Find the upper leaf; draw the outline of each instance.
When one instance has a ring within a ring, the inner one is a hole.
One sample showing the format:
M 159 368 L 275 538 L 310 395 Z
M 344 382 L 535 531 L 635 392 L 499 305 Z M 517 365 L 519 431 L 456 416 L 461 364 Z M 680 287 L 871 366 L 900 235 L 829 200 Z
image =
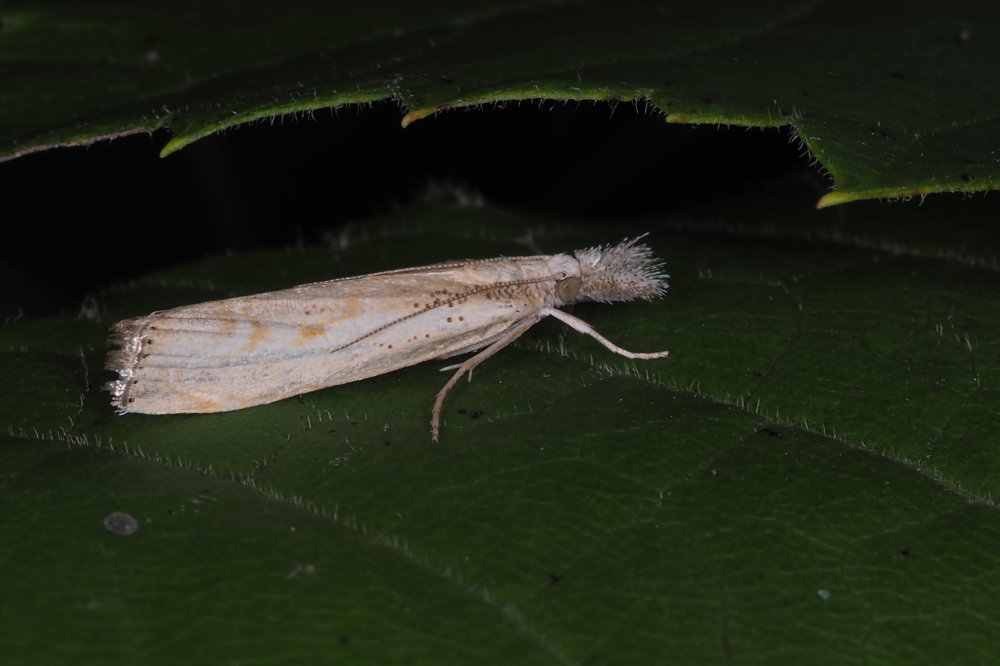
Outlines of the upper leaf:
M 911 3 L 808 3 L 713 1 L 679 9 L 645 2 L 530 2 L 336 3 L 308 0 L 280 7 L 257 1 L 183 0 L 165 5 L 113 0 L 95 6 L 57 0 L 8 3 L 0 10 L 0 69 L 4 82 L 0 112 L 0 158 L 167 127 L 174 137 L 162 150 L 166 155 L 208 134 L 261 118 L 391 98 L 408 108 L 403 124 L 450 107 L 529 99 L 637 101 L 650 104 L 671 122 L 727 124 L 761 127 L 787 126 L 833 177 L 836 188 L 820 206 L 861 198 L 898 197 L 941 191 L 982 191 L 1000 184 L 1000 165 L 986 136 L 997 136 L 1000 91 L 993 83 L 1000 64 L 999 8 L 984 2 L 957 15 L 948 4 L 931 3 L 917 11 Z

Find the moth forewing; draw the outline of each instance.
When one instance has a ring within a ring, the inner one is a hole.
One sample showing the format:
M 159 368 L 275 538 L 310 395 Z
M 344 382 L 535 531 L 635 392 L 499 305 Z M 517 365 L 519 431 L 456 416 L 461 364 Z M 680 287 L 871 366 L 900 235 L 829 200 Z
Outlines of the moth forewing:
M 573 262 L 543 258 L 524 258 L 502 262 L 488 261 L 392 272 L 310 284 L 280 291 L 180 307 L 117 323 L 114 328 L 122 349 L 109 355 L 109 366 L 122 376 L 111 384 L 116 406 L 123 411 L 146 413 L 211 412 L 231 410 L 270 402 L 309 391 L 367 378 L 424 361 L 478 348 L 536 308 L 535 302 L 552 302 L 553 276 L 561 277 Z
M 118 411 L 156 414 L 227 411 L 271 402 L 302 393 L 367 378 L 426 361 L 478 350 L 478 354 L 457 366 L 458 370 L 438 395 L 432 415 L 432 439 L 437 440 L 441 404 L 449 389 L 467 372 L 518 337 L 540 319 L 550 314 L 592 336 L 614 352 L 637 358 L 660 357 L 667 352 L 635 355 L 612 344 L 579 319 L 555 309 L 578 300 L 625 300 L 658 296 L 666 286 L 649 249 L 630 241 L 611 248 L 593 248 L 575 253 L 456 262 L 313 283 L 279 291 L 184 306 L 117 323 L 113 328 L 113 341 L 121 348 L 108 354 L 107 367 L 117 371 L 120 378 L 107 384 Z

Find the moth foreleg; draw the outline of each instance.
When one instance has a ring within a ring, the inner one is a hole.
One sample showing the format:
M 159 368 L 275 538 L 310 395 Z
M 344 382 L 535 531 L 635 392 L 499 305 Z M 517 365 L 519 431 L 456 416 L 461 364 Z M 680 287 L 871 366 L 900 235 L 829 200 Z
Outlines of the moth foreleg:
M 577 331 L 593 338 L 614 353 L 630 359 L 653 359 L 666 357 L 670 351 L 653 352 L 647 353 L 628 351 L 616 345 L 605 338 L 584 321 L 560 310 L 552 308 L 545 308 L 540 312 L 541 316 L 549 315 L 561 321 Z

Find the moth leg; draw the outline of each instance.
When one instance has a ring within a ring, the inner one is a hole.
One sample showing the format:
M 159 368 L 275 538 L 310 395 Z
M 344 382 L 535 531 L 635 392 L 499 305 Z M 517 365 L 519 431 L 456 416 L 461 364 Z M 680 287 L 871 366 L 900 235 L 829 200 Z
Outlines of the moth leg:
M 444 355 L 438 358 L 445 359 L 450 358 L 482 349 L 492 344 L 496 341 L 507 336 L 512 328 L 519 326 L 519 322 L 497 334 L 488 338 L 479 341 L 474 344 L 459 350 Z M 456 363 L 439 369 L 445 371 L 456 369 L 460 367 L 463 363 Z M 536 324 L 540 319 L 535 319 Z
M 464 374 L 471 373 L 475 367 L 501 350 L 519 337 L 532 326 L 539 321 L 540 317 L 531 316 L 524 319 L 508 329 L 505 333 L 480 352 L 457 366 L 450 366 L 459 368 L 455 373 L 437 394 L 432 413 L 431 428 L 432 442 L 437 443 L 439 438 L 440 422 L 440 413 L 446 396 Z
M 614 353 L 630 359 L 653 359 L 666 357 L 670 351 L 645 353 L 628 351 L 614 344 L 605 338 L 584 321 L 560 310 L 552 308 L 545 308 L 540 312 L 541 316 L 549 315 L 561 321 L 577 331 L 595 339 L 608 349 Z

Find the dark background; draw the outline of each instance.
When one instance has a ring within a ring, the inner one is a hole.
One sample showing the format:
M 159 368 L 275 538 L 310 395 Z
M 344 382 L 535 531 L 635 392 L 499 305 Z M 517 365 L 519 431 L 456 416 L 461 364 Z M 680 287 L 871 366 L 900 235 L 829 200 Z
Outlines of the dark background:
M 157 155 L 170 136 L 166 131 L 103 142 L 88 147 L 54 149 L 0 164 L 0 189 L 6 202 L 5 242 L 0 253 L 0 314 L 6 320 L 76 313 L 86 295 L 161 267 L 224 252 L 316 242 L 323 232 L 387 211 L 424 196 L 432 184 L 452 184 L 480 194 L 490 203 L 538 212 L 593 218 L 677 215 L 708 197 L 717 199 L 766 188 L 789 189 L 814 202 L 827 190 L 828 181 L 810 166 L 787 130 L 670 125 L 661 116 L 631 104 L 583 103 L 526 103 L 490 108 L 449 111 L 402 128 L 400 106 L 387 102 L 259 123 L 203 139 L 164 159 Z

